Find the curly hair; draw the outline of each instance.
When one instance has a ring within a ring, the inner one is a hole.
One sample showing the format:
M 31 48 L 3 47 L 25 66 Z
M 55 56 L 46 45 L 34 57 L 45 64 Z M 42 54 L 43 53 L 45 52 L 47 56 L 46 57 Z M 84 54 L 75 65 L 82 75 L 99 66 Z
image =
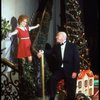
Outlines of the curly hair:
M 28 16 L 24 15 L 20 15 L 18 19 L 18 24 L 19 24 L 25 19 L 29 20 L 28 19 Z

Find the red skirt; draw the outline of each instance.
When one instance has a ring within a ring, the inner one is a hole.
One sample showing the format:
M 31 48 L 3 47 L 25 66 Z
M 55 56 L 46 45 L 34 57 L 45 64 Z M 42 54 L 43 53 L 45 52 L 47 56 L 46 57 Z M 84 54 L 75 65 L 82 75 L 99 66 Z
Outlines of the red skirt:
M 24 58 L 30 56 L 32 56 L 31 47 L 31 43 L 30 39 L 23 39 L 19 40 L 18 48 L 17 57 L 18 58 Z

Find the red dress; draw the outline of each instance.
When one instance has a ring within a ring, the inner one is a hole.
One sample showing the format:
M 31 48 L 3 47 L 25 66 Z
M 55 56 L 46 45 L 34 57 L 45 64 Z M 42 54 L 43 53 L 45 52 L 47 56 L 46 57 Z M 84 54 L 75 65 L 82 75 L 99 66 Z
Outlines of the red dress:
M 24 58 L 32 55 L 31 50 L 31 43 L 30 38 L 28 39 L 23 39 L 21 38 L 25 38 L 29 37 L 28 27 L 25 28 L 28 30 L 23 30 L 19 28 L 16 28 L 17 31 L 18 29 L 18 34 L 17 34 L 19 39 L 18 48 L 17 54 L 17 58 Z

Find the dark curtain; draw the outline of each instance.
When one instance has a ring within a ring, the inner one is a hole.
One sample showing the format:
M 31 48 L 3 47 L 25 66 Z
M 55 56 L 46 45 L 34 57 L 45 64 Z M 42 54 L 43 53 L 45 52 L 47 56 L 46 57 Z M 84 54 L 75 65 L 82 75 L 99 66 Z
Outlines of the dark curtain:
M 88 43 L 89 50 L 89 54 L 91 62 L 92 66 L 91 64 L 91 69 L 94 73 L 95 74 L 99 74 L 99 1 L 97 0 L 80 0 L 81 5 L 83 13 L 83 24 L 84 22 L 86 36 Z

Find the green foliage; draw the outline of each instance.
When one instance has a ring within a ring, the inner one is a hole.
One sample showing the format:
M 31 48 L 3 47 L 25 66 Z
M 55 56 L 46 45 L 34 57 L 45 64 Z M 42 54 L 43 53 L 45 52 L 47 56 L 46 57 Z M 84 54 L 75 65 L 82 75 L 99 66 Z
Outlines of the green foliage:
M 2 19 L 1 22 L 1 30 L 2 34 L 1 35 L 2 39 L 5 39 L 7 35 L 7 33 L 11 31 L 11 26 L 8 20 L 4 19 Z
M 36 77 L 35 73 L 36 75 L 35 71 L 36 72 L 34 68 L 33 69 L 33 64 L 32 64 L 25 62 L 23 65 L 23 75 L 21 76 L 23 76 L 21 80 L 21 88 L 20 93 L 22 97 L 21 99 L 23 100 L 23 95 L 26 99 L 27 100 L 31 100 L 31 98 L 35 98 L 35 94 L 36 88 L 35 90 L 36 86 Z M 23 89 L 23 87 L 24 87 L 24 88 Z
M 24 76 L 25 80 L 27 80 L 33 88 L 35 84 L 34 80 L 36 80 L 35 77 L 34 73 L 35 75 L 35 71 L 32 64 L 28 63 L 25 63 L 24 66 Z

